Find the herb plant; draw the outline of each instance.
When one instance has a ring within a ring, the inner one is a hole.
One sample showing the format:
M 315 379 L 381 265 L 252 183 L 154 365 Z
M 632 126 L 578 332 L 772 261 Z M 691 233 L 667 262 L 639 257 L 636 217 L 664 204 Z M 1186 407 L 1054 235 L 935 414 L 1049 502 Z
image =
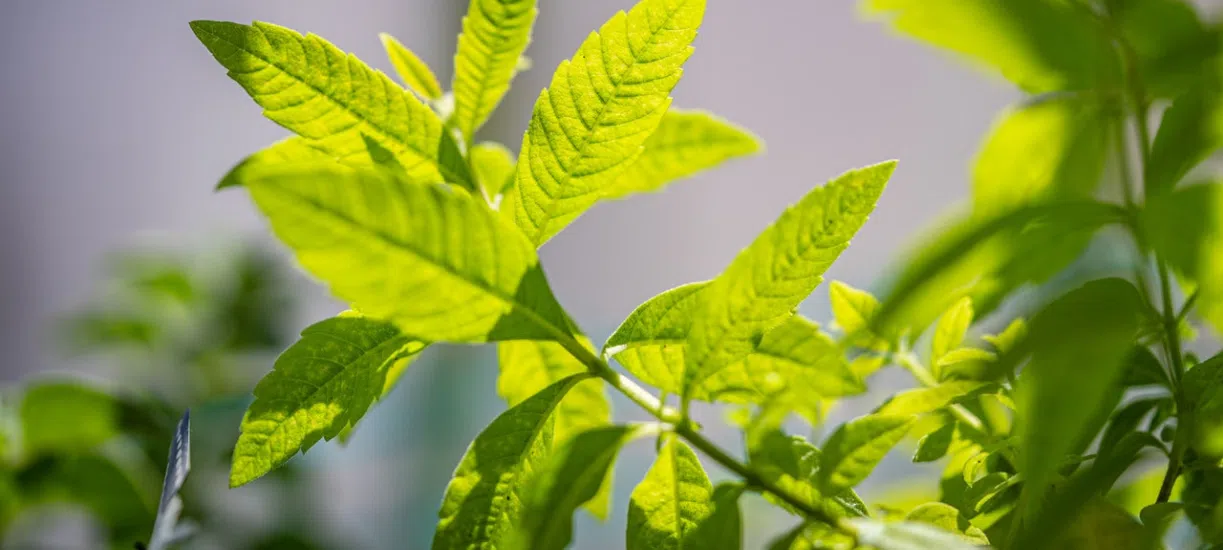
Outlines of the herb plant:
M 510 407 L 478 435 L 458 465 L 441 504 L 433 548 L 560 549 L 571 544 L 574 513 L 607 516 L 612 465 L 623 446 L 653 438 L 658 458 L 630 497 L 626 536 L 629 549 L 741 547 L 740 496 L 753 491 L 801 520 L 770 548 L 1157 548 L 1182 513 L 1195 528 L 1188 545 L 1223 544 L 1223 422 L 1218 421 L 1223 355 L 1200 360 L 1186 348 L 1197 321 L 1223 329 L 1223 197 L 1216 184 L 1177 186 L 1223 139 L 1217 30 L 1178 0 L 873 0 L 898 30 L 968 56 L 1033 95 L 1003 115 L 976 160 L 971 211 L 928 238 L 902 266 L 883 300 L 836 281 L 829 285 L 834 323 L 827 329 L 795 312 L 870 215 L 896 165 L 886 162 L 846 172 L 800 198 L 714 278 L 668 290 L 638 307 L 598 349 L 552 294 L 535 250 L 597 203 L 650 191 L 761 148 L 752 134 L 710 114 L 671 108 L 671 97 L 704 15 L 705 0 L 643 0 L 592 32 L 539 95 L 516 158 L 505 146 L 474 139 L 524 64 L 537 7 L 532 0 L 472 0 L 459 40 L 452 91 L 445 92 L 430 69 L 395 38 L 382 40 L 407 89 L 324 40 L 266 23 L 193 22 L 196 36 L 273 120 L 296 134 L 248 157 L 223 178 L 219 187 L 243 187 L 299 263 L 353 309 L 308 327 L 257 386 L 234 452 L 230 483 L 248 484 L 323 439 L 344 436 L 394 384 L 410 362 L 434 343 L 497 343 L 501 374 L 497 388 Z M 919 435 L 914 462 L 947 461 L 938 500 L 900 511 L 869 507 L 853 490 L 895 446 Z M 866 392 L 866 378 L 887 364 L 910 371 L 918 387 L 895 394 L 867 414 L 834 427 L 818 445 L 782 426 L 793 415 L 820 426 L 834 401 Z M 1162 458 L 1157 492 L 1137 510 L 1105 498 L 1128 471 L 1139 473 L 1151 453 Z M 745 442 L 743 453 L 723 448 L 689 415 L 692 401 L 724 404 Z M 1119 273 L 1075 269 L 1093 241 L 1127 250 Z M 657 420 L 643 425 L 614 422 L 606 392 L 618 391 Z M 1172 98 L 1153 140 L 1148 127 L 1153 106 Z M 715 486 L 703 468 L 712 462 L 732 474 Z M 1102 199 L 1104 179 L 1116 180 L 1119 201 Z M 1004 303 L 1031 314 L 1006 320 Z

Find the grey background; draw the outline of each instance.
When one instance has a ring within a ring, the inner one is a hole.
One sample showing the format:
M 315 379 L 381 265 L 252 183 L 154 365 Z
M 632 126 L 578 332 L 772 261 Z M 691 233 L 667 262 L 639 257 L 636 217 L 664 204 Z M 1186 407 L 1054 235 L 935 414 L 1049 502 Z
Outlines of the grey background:
M 213 194 L 213 184 L 235 161 L 284 135 L 224 73 L 186 27 L 190 19 L 265 20 L 319 34 L 389 73 L 376 33 L 391 32 L 431 64 L 444 82 L 449 80 L 458 20 L 467 3 L 454 0 L 357 0 L 346 2 L 215 0 L 204 2 L 4 0 L 0 8 L 0 282 L 0 383 L 58 368 L 44 329 L 54 316 L 87 300 L 104 253 L 140 242 L 185 243 L 267 233 L 242 191 Z M 966 198 L 968 164 L 997 111 L 1019 96 L 1011 87 L 947 56 L 893 35 L 882 24 L 862 20 L 854 1 L 712 0 L 683 81 L 674 93 L 676 106 L 707 109 L 752 129 L 767 141 L 767 154 L 729 165 L 656 194 L 598 206 L 543 248 L 542 255 L 556 294 L 593 335 L 605 335 L 639 303 L 667 288 L 713 276 L 789 203 L 844 170 L 896 157 L 901 164 L 877 211 L 828 276 L 866 287 L 881 276 L 888 260 L 950 204 Z M 323 444 L 305 458 L 317 466 L 321 524 L 341 527 L 353 547 L 390 548 L 425 544 L 448 473 L 468 442 L 499 406 L 493 397 L 491 352 L 470 348 L 451 348 L 409 373 L 403 389 L 371 414 L 369 432 L 346 450 Z M 502 108 L 480 136 L 517 148 L 534 100 L 558 62 L 627 0 L 544 0 L 530 51 L 536 68 L 518 77 Z M 584 548 L 622 547 L 623 511 L 604 528 L 580 519 Z M 298 328 L 341 309 L 317 286 L 302 284 L 297 292 L 305 302 Z M 239 490 L 217 496 L 230 499 L 235 517 L 258 522 L 257 501 Z M 821 288 L 803 308 L 816 319 L 828 319 L 826 291 Z M 439 394 L 469 404 L 458 413 L 437 412 Z M 649 449 L 625 457 L 623 470 L 644 469 Z M 616 497 L 622 509 L 635 472 L 622 474 Z

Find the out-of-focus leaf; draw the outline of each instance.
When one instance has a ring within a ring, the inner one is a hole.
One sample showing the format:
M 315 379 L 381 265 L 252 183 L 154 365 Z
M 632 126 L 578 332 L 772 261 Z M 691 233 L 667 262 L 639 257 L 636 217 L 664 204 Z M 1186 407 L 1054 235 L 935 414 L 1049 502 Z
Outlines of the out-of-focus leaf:
M 153 528 L 157 504 L 145 486 L 137 484 L 131 472 L 109 459 L 96 455 L 61 456 L 49 456 L 29 464 L 16 474 L 16 480 L 25 505 L 67 503 L 82 506 L 108 528 L 110 540 L 115 547 L 131 548 L 136 541 L 144 541 Z
M 829 294 L 832 313 L 837 325 L 855 345 L 874 350 L 886 350 L 891 345 L 886 338 L 870 333 L 870 323 L 879 307 L 879 301 L 869 293 L 839 281 L 832 281 L 829 286 Z
M 973 312 L 971 299 L 966 296 L 958 301 L 942 315 L 936 325 L 932 341 L 930 362 L 935 371 L 936 378 L 938 378 L 937 367 L 941 358 L 949 352 L 960 347 L 973 320 Z
M 1086 10 L 1067 2 L 1052 0 L 866 0 L 866 4 L 870 10 L 890 15 L 892 26 L 899 31 L 936 46 L 956 52 L 996 71 L 1030 93 L 1097 88 L 1120 80 L 1120 65 L 1102 29 L 1095 24 Z
M 1223 354 L 1219 354 L 1188 369 L 1182 380 L 1185 404 L 1192 412 L 1192 433 L 1191 441 L 1195 450 L 1206 457 L 1217 458 L 1223 457 Z M 1187 421 L 1183 411 L 1178 421 Z
M 381 33 L 379 37 L 395 70 L 407 88 L 428 100 L 436 100 L 441 97 L 442 91 L 439 83 L 433 72 L 423 60 L 388 33 Z
M 1115 116 L 1092 94 L 1075 94 L 1037 100 L 1011 108 L 999 118 L 978 155 L 973 170 L 973 207 L 975 215 L 987 218 L 1005 213 L 1019 207 L 1056 200 L 1089 199 L 1098 187 L 1109 143 L 1109 132 Z
M 980 382 L 959 380 L 945 382 L 937 386 L 903 391 L 896 394 L 877 410 L 875 414 L 897 416 L 920 415 L 938 410 L 967 395 L 981 388 L 984 384 Z
M 980 548 L 961 534 L 950 532 L 925 522 L 910 521 L 894 522 L 885 522 L 875 519 L 857 518 L 848 521 L 857 531 L 859 543 L 881 550 L 973 550 Z
M 1094 435 L 1119 397 L 1125 357 L 1136 334 L 1145 305 L 1132 283 L 1113 278 L 1093 281 L 1073 290 L 1047 306 L 1031 320 L 1029 336 L 1019 348 L 1032 354 L 1017 386 L 1023 445 L 1018 466 L 1026 478 L 1027 503 L 1033 508 L 1039 505 L 1064 457 L 1081 450 Z M 1087 332 L 1081 327 L 1093 327 Z
M 1053 550 L 1147 550 L 1143 527 L 1133 516 L 1102 499 L 1097 498 L 1089 501 L 1086 506 L 1077 511 L 1074 518 L 1059 538 L 1047 547 Z
M 1191 3 L 1182 0 L 1108 0 L 1110 16 L 1136 55 L 1137 69 L 1150 94 L 1161 97 L 1175 95 L 1198 81 L 1203 75 L 1202 67 L 1220 52 L 1218 30 L 1204 27 Z
M 1198 164 L 1223 145 L 1223 78 L 1216 76 L 1204 80 L 1200 85 L 1179 96 L 1165 112 L 1151 147 L 1150 159 L 1147 165 L 1145 182 L 1148 197 L 1169 192 Z
M 913 458 L 913 462 L 920 463 L 936 461 L 944 457 L 949 450 L 954 437 L 956 426 L 955 422 L 947 422 L 935 430 L 925 435 L 919 440 L 918 447 Z
M 119 407 L 114 397 L 100 390 L 75 382 L 64 381 L 54 382 L 35 382 L 25 389 L 19 408 L 19 413 L 24 439 L 23 449 L 26 454 L 33 456 L 41 454 L 73 454 L 86 453 L 119 434 Z
M 513 176 L 515 168 L 515 159 L 510 151 L 503 145 L 493 142 L 485 142 L 473 146 L 470 152 L 470 158 L 476 180 L 488 198 L 498 197 L 513 181 Z
M 1217 333 L 1223 333 L 1223 184 L 1213 183 L 1187 186 L 1153 196 L 1148 199 L 1140 218 L 1151 244 L 1188 283 L 1197 285 L 1198 296 L 1196 304 L 1196 312 L 1211 324 Z M 1223 115 L 1223 103 L 1219 112 Z

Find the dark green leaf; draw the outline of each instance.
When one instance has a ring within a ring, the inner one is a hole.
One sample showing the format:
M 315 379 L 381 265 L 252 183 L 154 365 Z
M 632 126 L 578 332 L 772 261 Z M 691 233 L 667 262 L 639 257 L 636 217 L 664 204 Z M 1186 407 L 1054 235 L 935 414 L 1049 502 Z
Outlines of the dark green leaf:
M 877 414 L 865 416 L 842 424 L 826 441 L 817 474 L 817 486 L 826 494 L 837 494 L 846 489 L 854 487 L 868 476 L 879 462 L 904 436 L 916 418 L 908 415 L 898 416 Z
M 944 424 L 935 430 L 922 437 L 919 441 L 917 450 L 913 458 L 913 462 L 920 463 L 937 461 L 946 455 L 954 438 L 956 423 L 952 421 Z

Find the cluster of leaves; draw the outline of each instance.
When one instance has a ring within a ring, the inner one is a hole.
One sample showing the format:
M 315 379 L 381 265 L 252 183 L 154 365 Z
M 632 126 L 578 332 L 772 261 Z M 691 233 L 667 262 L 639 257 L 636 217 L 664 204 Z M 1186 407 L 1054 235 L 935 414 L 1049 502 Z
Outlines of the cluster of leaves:
M 1036 95 L 1007 112 L 987 140 L 974 169 L 973 211 L 919 247 L 882 300 L 838 282 L 830 285 L 835 332 L 795 313 L 871 213 L 896 165 L 891 161 L 843 173 L 793 204 L 715 278 L 666 291 L 638 307 L 598 351 L 553 295 L 535 250 L 598 202 L 650 191 L 760 147 L 751 134 L 709 114 L 671 109 L 669 93 L 678 82 L 705 10 L 704 0 L 643 0 L 592 32 L 539 96 L 516 159 L 504 146 L 473 139 L 521 68 L 537 8 L 532 0 L 472 0 L 460 35 L 452 92 L 445 92 L 426 65 L 392 37 L 382 40 L 407 89 L 322 39 L 265 23 L 192 22 L 195 34 L 271 119 L 296 134 L 247 158 L 222 179 L 221 187 L 245 187 L 279 239 L 352 310 L 308 327 L 258 386 L 235 450 L 230 481 L 235 487 L 259 478 L 318 441 L 346 434 L 425 349 L 436 343 L 497 343 L 501 373 L 498 389 L 510 407 L 478 435 L 456 469 L 441 506 L 433 548 L 565 548 L 579 507 L 600 519 L 608 514 L 610 476 L 617 453 L 634 439 L 657 438 L 657 460 L 631 495 L 626 535 L 628 548 L 739 548 L 742 542 L 738 497 L 754 491 L 802 520 L 771 548 L 968 548 L 989 544 L 1010 548 L 1154 548 L 1182 509 L 1207 545 L 1219 542 L 1222 429 L 1214 419 L 1220 358 L 1198 361 L 1182 347 L 1198 317 L 1220 328 L 1223 293 L 1215 185 L 1176 187 L 1192 167 L 1223 142 L 1217 72 L 1219 33 L 1178 0 L 874 0 L 899 30 L 976 59 Z M 1047 297 L 1026 323 L 1019 319 L 976 342 L 971 327 L 1023 287 L 1063 272 L 1108 225 L 1126 230 L 1136 245 L 1131 274 L 1094 279 Z M 937 499 L 896 516 L 869 508 L 853 489 L 910 433 L 921 435 L 915 462 L 948 461 Z M 888 364 L 911 372 L 920 387 L 896 394 L 866 415 L 836 426 L 819 446 L 782 428 L 792 413 L 816 425 L 836 400 L 866 392 L 865 379 Z M 1101 497 L 1152 448 L 1169 458 L 1161 489 L 1138 518 Z M 712 443 L 688 414 L 692 401 L 728 404 L 747 444 L 742 459 Z M 606 393 L 617 390 L 658 420 L 647 424 L 614 423 Z M 1107 160 L 1116 159 L 1123 204 L 1097 199 Z M 1150 106 L 1173 97 L 1153 143 L 1146 127 Z M 736 477 L 715 486 L 704 470 L 702 455 Z M 1130 179 L 1130 149 L 1140 151 L 1143 200 Z M 1181 472 L 1187 483 L 1171 502 Z M 1177 308 L 1174 281 L 1186 297 Z

